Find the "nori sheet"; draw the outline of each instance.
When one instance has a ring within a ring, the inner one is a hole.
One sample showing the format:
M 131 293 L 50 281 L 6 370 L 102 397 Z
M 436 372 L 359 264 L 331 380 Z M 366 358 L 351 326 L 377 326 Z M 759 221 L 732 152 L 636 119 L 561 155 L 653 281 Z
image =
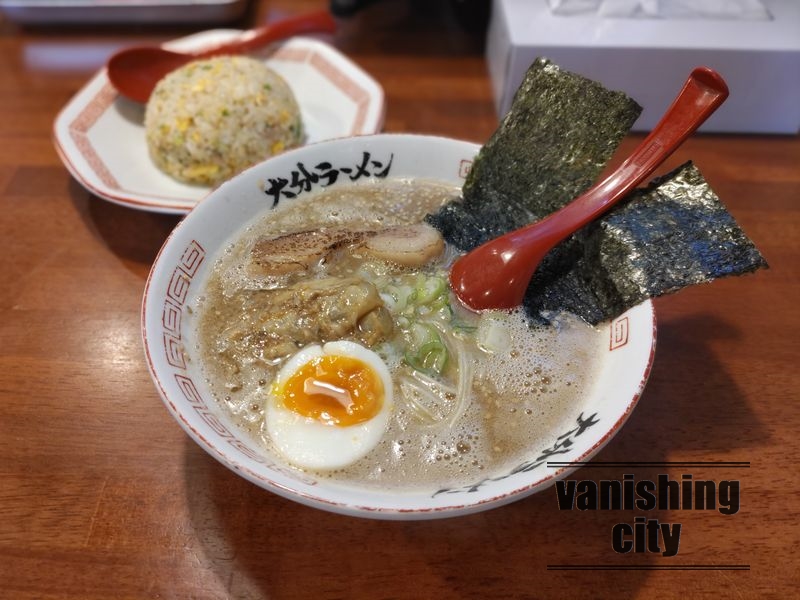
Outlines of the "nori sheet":
M 448 241 L 467 251 L 488 240 L 538 219 L 564 205 L 592 185 L 641 112 L 641 107 L 624 93 L 607 90 L 596 82 L 562 69 L 547 59 L 538 58 L 527 71 L 508 112 L 493 135 L 481 149 L 474 161 L 462 191 L 463 201 L 448 204 L 437 213 L 428 217 L 428 221 L 440 230 Z
M 537 270 L 526 293 L 524 308 L 533 321 L 547 324 L 550 314 L 568 310 L 593 325 L 620 314 L 644 300 L 676 291 L 686 286 L 768 267 L 766 262 L 692 163 L 687 163 L 671 173 L 634 192 L 619 206 L 552 249 Z M 541 218 L 563 206 L 593 184 L 642 109 L 623 93 L 606 90 L 600 84 L 563 70 L 546 59 L 537 59 L 530 67 L 506 117 L 476 157 L 462 191 L 463 198 L 449 203 L 426 219 L 449 241 L 465 251 Z
M 670 173 L 631 193 L 624 202 L 586 228 L 578 243 L 573 243 L 569 258 L 558 265 L 543 263 L 534 275 L 525 297 L 524 306 L 529 316 L 537 322 L 546 322 L 550 312 L 569 311 L 594 324 L 616 316 L 646 299 L 672 293 L 690 285 L 708 282 L 721 277 L 743 274 L 767 267 L 767 263 L 754 244 L 743 232 L 694 164 L 689 161 Z

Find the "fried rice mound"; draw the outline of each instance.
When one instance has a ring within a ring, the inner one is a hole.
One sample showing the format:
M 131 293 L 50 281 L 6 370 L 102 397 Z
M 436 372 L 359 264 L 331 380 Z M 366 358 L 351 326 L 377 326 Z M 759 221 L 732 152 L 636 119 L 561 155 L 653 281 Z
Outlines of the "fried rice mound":
M 214 186 L 252 165 L 278 153 L 301 144 L 304 136 L 300 109 L 290 87 L 282 77 L 257 59 L 241 56 L 221 56 L 194 61 L 170 73 L 159 82 L 148 101 L 145 112 L 145 130 L 149 154 L 159 169 L 183 183 Z

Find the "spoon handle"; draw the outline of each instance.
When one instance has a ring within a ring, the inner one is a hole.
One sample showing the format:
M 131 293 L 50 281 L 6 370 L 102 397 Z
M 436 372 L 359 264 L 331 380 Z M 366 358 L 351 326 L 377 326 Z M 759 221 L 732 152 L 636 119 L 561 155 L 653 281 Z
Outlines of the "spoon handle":
M 657 124 L 627 159 L 612 173 L 565 207 L 534 224 L 537 229 L 536 236 L 541 239 L 542 235 L 555 244 L 598 217 L 642 182 L 668 157 L 724 102 L 728 95 L 728 87 L 719 74 L 707 67 L 697 67 L 689 76 L 680 92 Z M 524 238 L 526 228 L 519 232 Z
M 284 19 L 247 31 L 238 37 L 219 45 L 193 54 L 198 58 L 207 58 L 220 55 L 231 54 L 243 54 L 264 46 L 274 41 L 305 33 L 324 32 L 333 33 L 336 29 L 336 23 L 331 14 L 326 10 L 320 10 Z

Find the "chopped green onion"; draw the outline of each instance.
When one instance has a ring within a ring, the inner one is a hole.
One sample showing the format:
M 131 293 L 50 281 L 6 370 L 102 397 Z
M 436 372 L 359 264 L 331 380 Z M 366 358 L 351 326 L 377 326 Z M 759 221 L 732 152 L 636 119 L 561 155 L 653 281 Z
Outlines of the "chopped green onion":
M 406 352 L 404 358 L 406 363 L 416 370 L 433 375 L 440 375 L 446 366 L 448 358 L 448 350 L 437 330 L 431 326 L 415 323 L 412 328 L 413 346 L 416 350 Z
M 417 279 L 415 290 L 414 300 L 417 304 L 426 305 L 441 297 L 447 290 L 447 283 L 443 277 L 426 277 L 420 273 Z
M 440 339 L 422 345 L 415 353 L 406 353 L 404 359 L 408 365 L 417 370 L 430 375 L 440 375 L 446 366 L 448 358 L 448 352 L 446 347 Z

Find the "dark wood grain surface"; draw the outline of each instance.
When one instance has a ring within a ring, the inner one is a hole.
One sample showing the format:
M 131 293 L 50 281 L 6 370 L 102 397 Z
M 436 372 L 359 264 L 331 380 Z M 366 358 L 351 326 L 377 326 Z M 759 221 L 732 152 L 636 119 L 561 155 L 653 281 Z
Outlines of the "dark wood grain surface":
M 771 264 L 770 270 L 690 289 L 656 301 L 658 340 L 655 363 L 645 393 L 626 426 L 597 457 L 597 461 L 746 462 L 749 467 L 636 467 L 636 479 L 655 479 L 659 474 L 741 482 L 740 511 L 730 516 L 716 510 L 630 511 L 560 511 L 553 488 L 502 508 L 466 517 L 428 522 L 382 522 L 345 517 L 304 507 L 266 492 L 225 469 L 190 440 L 167 414 L 147 373 L 140 337 L 140 301 L 150 264 L 179 217 L 142 212 L 111 204 L 88 193 L 68 174 L 55 152 L 50 133 L 56 114 L 103 63 L 113 49 L 133 43 L 166 41 L 193 31 L 178 27 L 22 27 L 0 20 L 0 522 L 0 598 L 15 600 L 385 598 L 717 598 L 788 598 L 797 595 L 800 490 L 797 463 L 800 452 L 800 370 L 798 366 L 798 214 L 800 210 L 800 139 L 796 136 L 699 135 L 691 140 L 671 159 L 672 166 L 691 157 Z M 331 42 L 382 83 L 387 97 L 386 131 L 432 133 L 482 142 L 497 125 L 480 33 L 467 32 L 443 3 L 382 1 L 345 21 Z M 683 525 L 679 553 L 670 559 L 654 553 L 618 555 L 611 546 L 612 527 L 640 516 Z M 240 26 L 325 4 L 287 1 L 257 3 Z M 605 467 L 581 469 L 571 477 L 578 480 L 622 479 L 622 470 Z M 649 570 L 553 570 L 550 565 L 645 565 Z M 685 568 L 693 564 L 718 567 L 702 571 Z M 630 136 L 622 148 L 631 149 L 639 138 Z

